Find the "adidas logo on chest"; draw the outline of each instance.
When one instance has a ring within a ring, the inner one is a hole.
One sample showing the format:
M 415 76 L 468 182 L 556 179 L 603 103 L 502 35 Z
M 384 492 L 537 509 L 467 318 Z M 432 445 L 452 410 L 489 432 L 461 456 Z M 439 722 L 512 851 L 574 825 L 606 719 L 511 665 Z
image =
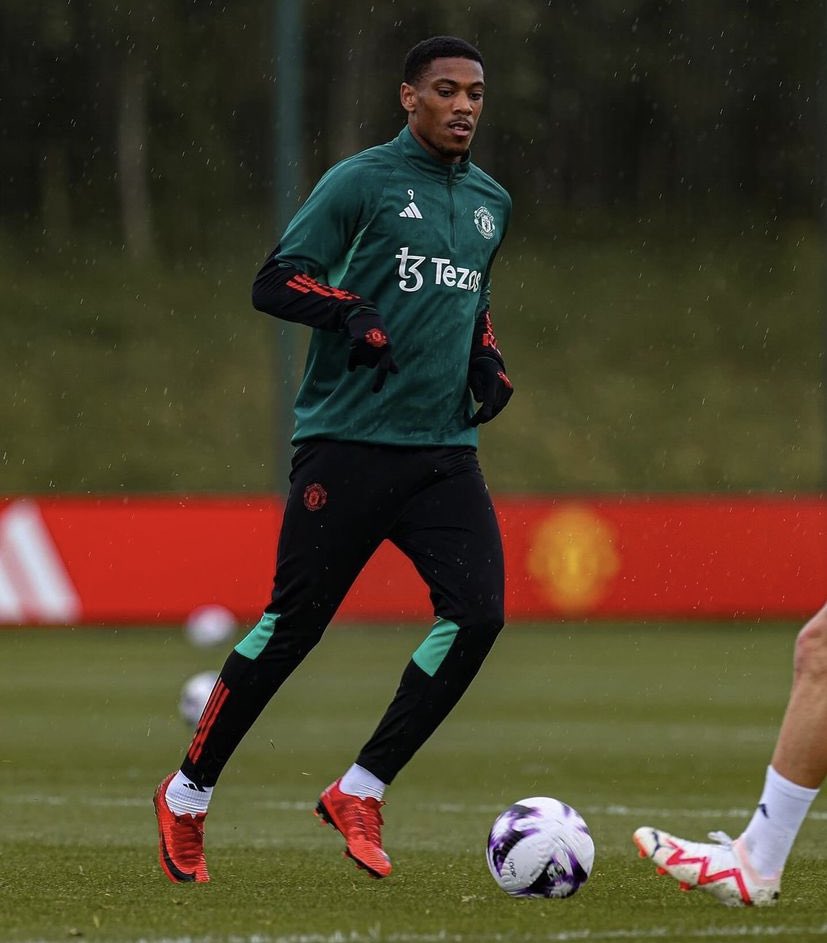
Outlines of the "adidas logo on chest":
M 422 214 L 414 200 L 415 193 L 411 188 L 407 191 L 410 201 L 398 214 L 400 218 L 423 219 Z

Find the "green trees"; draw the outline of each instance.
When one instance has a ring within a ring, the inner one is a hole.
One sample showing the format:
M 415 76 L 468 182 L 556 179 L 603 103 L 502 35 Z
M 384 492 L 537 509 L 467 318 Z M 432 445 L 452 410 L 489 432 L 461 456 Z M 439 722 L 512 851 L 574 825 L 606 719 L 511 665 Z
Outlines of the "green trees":
M 773 215 L 817 216 L 823 183 L 818 110 L 824 19 L 820 3 L 750 0 L 749 4 L 716 4 L 695 0 L 589 0 L 548 4 L 542 0 L 481 0 L 466 6 L 435 0 L 426 6 L 334 0 L 305 0 L 302 7 L 306 56 L 300 99 L 306 186 L 329 164 L 348 153 L 394 134 L 402 120 L 397 93 L 405 51 L 421 37 L 438 32 L 456 32 L 479 44 L 486 58 L 489 81 L 485 132 L 479 136 L 475 155 L 510 187 L 526 219 L 542 226 L 560 209 L 615 209 L 686 214 L 757 204 Z M 178 0 L 119 6 L 96 0 L 45 0 L 38 4 L 7 0 L 0 10 L 0 68 L 2 76 L 0 182 L 4 228 L 28 228 L 55 240 L 92 228 L 137 259 L 157 252 L 200 253 L 235 225 L 268 222 L 273 174 L 274 4 L 240 0 L 225 4 Z

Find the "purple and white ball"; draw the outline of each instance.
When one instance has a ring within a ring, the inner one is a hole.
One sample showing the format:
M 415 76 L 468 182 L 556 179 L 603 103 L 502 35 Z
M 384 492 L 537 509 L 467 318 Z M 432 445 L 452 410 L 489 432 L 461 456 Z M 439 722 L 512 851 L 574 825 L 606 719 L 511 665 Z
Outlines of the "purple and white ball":
M 564 898 L 574 894 L 588 879 L 594 863 L 595 847 L 586 823 L 577 811 L 565 803 L 551 797 L 531 797 L 515 803 L 502 812 L 495 821 L 488 838 L 487 861 L 490 872 L 500 887 L 510 895 L 518 897 Z

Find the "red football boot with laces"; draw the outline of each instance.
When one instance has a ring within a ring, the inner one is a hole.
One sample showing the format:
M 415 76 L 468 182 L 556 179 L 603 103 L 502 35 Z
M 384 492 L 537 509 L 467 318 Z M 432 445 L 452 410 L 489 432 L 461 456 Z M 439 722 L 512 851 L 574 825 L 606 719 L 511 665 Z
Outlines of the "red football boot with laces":
M 365 870 L 374 878 L 383 878 L 391 873 L 392 867 L 389 857 L 382 848 L 381 829 L 383 822 L 380 810 L 385 803 L 371 797 L 363 799 L 341 792 L 339 779 L 324 790 L 314 812 L 324 822 L 331 825 L 342 834 L 346 842 L 345 855 L 351 858 L 357 866 Z
M 209 882 L 209 877 L 204 852 L 204 823 L 207 813 L 194 814 L 186 813 L 178 815 L 169 809 L 165 797 L 167 786 L 176 774 L 172 773 L 163 780 L 155 791 L 153 801 L 158 824 L 159 838 L 159 862 L 165 874 L 173 883 L 200 882 Z

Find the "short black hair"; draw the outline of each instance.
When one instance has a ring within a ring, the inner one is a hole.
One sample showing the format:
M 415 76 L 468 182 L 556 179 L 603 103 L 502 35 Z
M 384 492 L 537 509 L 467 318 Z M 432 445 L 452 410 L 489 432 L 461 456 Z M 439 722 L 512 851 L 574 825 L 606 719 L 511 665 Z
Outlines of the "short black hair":
M 434 36 L 420 42 L 411 49 L 407 54 L 404 66 L 403 80 L 406 84 L 413 85 L 419 80 L 430 63 L 436 58 L 465 58 L 478 62 L 484 69 L 484 64 L 482 56 L 478 49 L 463 39 L 452 36 Z

